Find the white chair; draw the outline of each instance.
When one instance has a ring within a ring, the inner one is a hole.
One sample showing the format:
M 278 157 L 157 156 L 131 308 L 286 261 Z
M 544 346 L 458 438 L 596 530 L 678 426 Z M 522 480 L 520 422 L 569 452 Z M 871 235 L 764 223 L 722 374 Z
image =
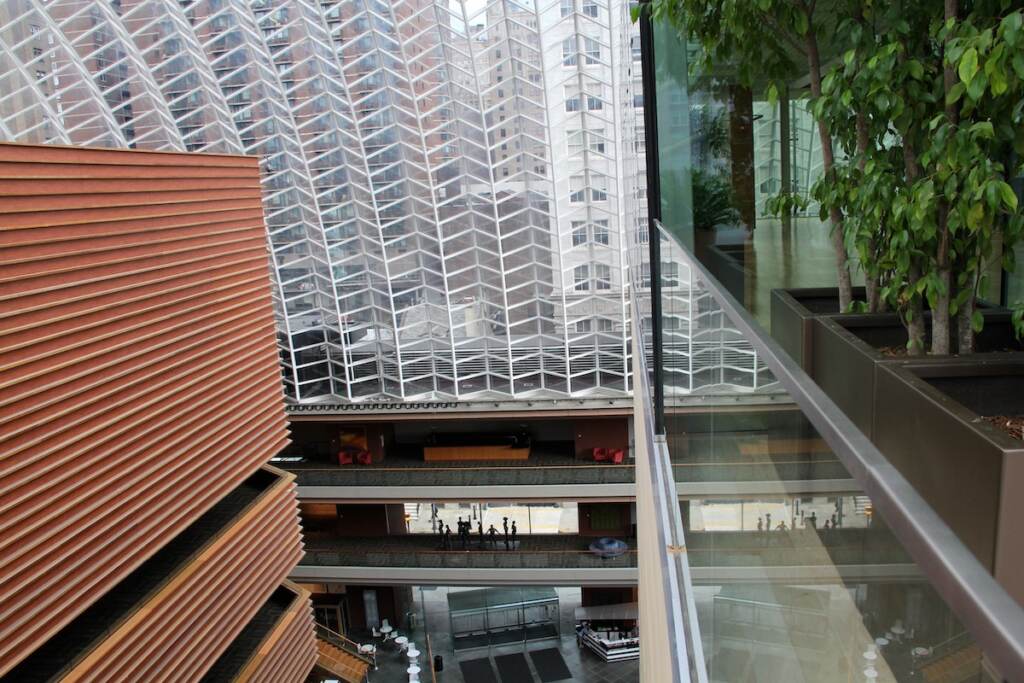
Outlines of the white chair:
M 382 626 L 381 624 L 382 629 L 388 629 L 390 626 L 388 619 L 383 619 L 382 622 Z
M 373 638 L 380 638 L 381 634 L 379 630 L 375 627 L 371 627 L 371 630 Z

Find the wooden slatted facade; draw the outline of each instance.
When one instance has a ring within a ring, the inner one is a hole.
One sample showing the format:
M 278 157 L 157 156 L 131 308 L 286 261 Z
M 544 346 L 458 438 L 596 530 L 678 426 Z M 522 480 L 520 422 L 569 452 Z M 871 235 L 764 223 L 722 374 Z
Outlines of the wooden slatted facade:
M 245 157 L 0 144 L 0 676 L 52 637 L 254 473 L 287 443 L 257 159 Z M 146 605 L 141 614 L 119 628 L 105 647 L 119 655 L 81 662 L 73 680 L 165 680 L 198 680 L 302 555 L 294 491 L 289 476 L 279 472 L 281 486 L 229 530 L 238 539 L 196 560 L 178 598 Z M 312 652 L 312 630 L 304 645 Z

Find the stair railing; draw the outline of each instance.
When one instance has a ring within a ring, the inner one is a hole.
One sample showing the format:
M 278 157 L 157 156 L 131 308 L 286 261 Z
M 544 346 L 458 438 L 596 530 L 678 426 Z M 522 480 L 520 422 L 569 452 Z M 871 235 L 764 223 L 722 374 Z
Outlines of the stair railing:
M 321 624 L 316 623 L 316 635 L 326 642 L 363 661 L 372 667 L 374 662 L 365 655 L 359 652 L 359 644 L 338 633 L 331 630 Z

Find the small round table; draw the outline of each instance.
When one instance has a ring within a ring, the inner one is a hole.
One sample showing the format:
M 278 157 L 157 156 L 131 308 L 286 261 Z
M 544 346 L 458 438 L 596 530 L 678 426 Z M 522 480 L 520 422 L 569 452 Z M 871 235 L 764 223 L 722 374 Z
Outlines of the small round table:
M 394 628 L 390 625 L 385 625 L 387 626 L 382 626 L 380 629 L 380 633 L 385 636 L 386 636 L 392 632 L 393 632 Z
M 905 628 L 901 625 L 897 624 L 891 627 L 890 631 L 899 638 L 905 633 Z
M 878 659 L 878 655 L 875 651 L 869 650 L 862 654 L 863 658 L 868 661 L 868 663 L 873 665 L 874 660 Z
M 415 683 L 419 681 L 419 673 L 421 672 L 421 668 L 415 665 L 411 665 L 406 671 L 409 677 L 409 683 Z
M 408 636 L 399 636 L 394 639 L 394 642 L 403 650 L 405 649 L 408 643 Z
M 875 639 L 875 643 L 879 648 L 889 645 L 890 641 L 888 638 L 880 637 Z
M 410 660 L 415 660 L 420 654 L 419 650 L 415 649 L 415 645 L 411 645 L 407 651 L 407 655 Z
M 869 667 L 863 670 L 863 674 L 867 680 L 873 680 L 877 678 L 878 674 L 877 670 L 872 667 Z
M 912 655 L 919 658 L 928 656 L 930 653 L 930 649 L 923 647 L 915 647 L 912 651 Z

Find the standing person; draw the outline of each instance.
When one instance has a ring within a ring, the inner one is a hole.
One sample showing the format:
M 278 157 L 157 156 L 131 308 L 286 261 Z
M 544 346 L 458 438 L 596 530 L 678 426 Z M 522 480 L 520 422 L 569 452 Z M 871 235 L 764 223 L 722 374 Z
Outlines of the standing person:
M 513 520 L 511 528 L 511 539 L 512 547 L 515 548 L 517 541 L 517 529 L 516 522 Z
M 462 550 L 468 550 L 469 534 L 471 522 L 467 520 L 462 524 L 461 531 L 461 544 Z
M 444 525 L 440 520 L 438 520 L 436 530 L 438 535 L 439 543 L 439 548 L 444 549 L 445 542 Z
M 766 528 L 769 532 L 770 531 L 772 530 L 771 521 L 771 514 L 767 512 L 765 516 L 766 520 Z
M 816 513 L 812 511 L 810 516 L 807 521 L 812 529 L 817 529 L 817 520 Z
M 489 538 L 490 546 L 492 549 L 496 548 L 496 540 L 497 530 L 492 523 L 487 531 Z
M 484 548 L 484 532 L 482 524 L 482 521 L 478 521 L 477 530 L 478 535 L 479 547 L 482 551 Z
M 757 529 L 759 532 L 763 531 L 764 527 L 764 522 L 763 518 L 759 516 L 757 524 Z
M 838 528 L 838 526 L 837 515 L 833 513 L 831 516 L 832 528 Z
M 444 541 L 443 545 L 445 550 L 452 550 L 451 541 L 451 531 L 450 526 L 444 524 Z
M 508 517 L 503 517 L 504 539 L 505 549 L 509 551 L 509 536 Z

